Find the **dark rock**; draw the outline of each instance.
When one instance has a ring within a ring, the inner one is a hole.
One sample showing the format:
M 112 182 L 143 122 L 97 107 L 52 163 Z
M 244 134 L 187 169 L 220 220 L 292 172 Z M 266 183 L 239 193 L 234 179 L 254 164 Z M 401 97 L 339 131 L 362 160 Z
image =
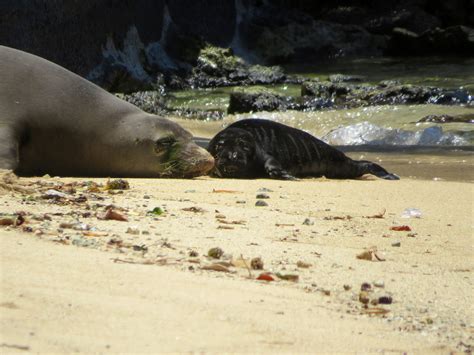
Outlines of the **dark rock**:
M 265 91 L 261 91 L 259 92 L 234 92 L 230 94 L 229 105 L 227 111 L 228 114 L 242 113 L 264 111 L 286 110 L 286 106 L 284 105 L 285 99 L 284 97 Z
M 323 82 L 307 81 L 302 84 L 301 89 L 301 96 L 313 96 L 321 98 L 331 99 L 335 99 L 346 95 L 352 91 L 351 87 L 345 84 L 337 83 Z
M 135 92 L 131 94 L 116 94 L 116 96 L 124 100 L 133 104 L 146 112 L 163 116 L 168 115 L 178 115 L 184 117 L 203 120 L 218 120 L 223 118 L 224 112 L 217 110 L 195 110 L 188 108 L 173 108 L 168 106 L 167 101 L 167 97 L 158 91 L 145 91 L 141 92 Z
M 394 55 L 405 55 L 408 53 L 417 53 L 422 52 L 422 48 L 419 48 L 420 43 L 420 39 L 419 35 L 413 32 L 403 28 L 395 27 L 391 33 L 391 37 L 388 43 L 388 53 Z
M 224 46 L 228 45 L 231 41 L 233 37 L 236 24 L 236 10 L 234 1 L 210 0 L 191 1 L 187 0 L 172 0 L 167 2 L 169 13 L 174 24 L 179 27 L 183 33 L 190 34 L 200 37 L 215 45 Z
M 122 94 L 116 94 L 119 98 L 133 104 L 141 109 L 146 112 L 153 114 L 162 114 L 166 112 L 166 106 L 164 97 L 160 93 L 156 91 L 143 91 L 141 92 L 135 92 L 131 94 L 126 95 Z
M 355 82 L 361 82 L 367 79 L 364 76 L 360 75 L 353 75 L 337 74 L 333 74 L 328 77 L 329 81 L 333 83 Z
M 256 37 L 250 42 L 254 42 L 250 49 L 265 63 L 306 62 L 317 59 L 343 56 L 372 55 L 380 55 L 386 46 L 384 37 L 370 34 L 363 27 L 352 25 L 342 25 L 324 21 L 311 20 L 291 22 L 281 26 L 270 27 L 264 26 L 256 26 L 250 36 Z
M 189 84 L 193 87 L 198 87 L 203 88 L 221 86 L 239 86 L 267 84 L 274 84 L 286 82 L 292 82 L 296 79 L 288 79 L 282 68 L 277 66 L 268 67 L 259 65 L 250 65 L 240 58 L 234 55 L 232 49 L 215 47 L 208 45 L 200 51 L 197 61 L 197 66 L 192 70 L 192 74 L 188 79 Z
M 380 296 L 378 299 L 378 304 L 392 304 L 393 300 L 391 296 Z
M 274 111 L 296 110 L 303 111 L 312 111 L 334 106 L 331 99 L 326 97 L 311 97 L 307 96 L 303 97 L 287 97 L 275 94 L 268 90 L 262 89 L 252 89 L 245 91 L 237 91 L 230 94 L 229 104 L 227 112 L 230 114 L 241 113 L 265 111 L 271 112 Z
M 393 30 L 392 36 L 388 44 L 387 54 L 405 56 L 408 55 L 426 55 L 441 54 L 454 55 L 454 54 L 471 56 L 474 51 L 474 29 L 466 26 L 453 26 L 444 29 L 436 28 L 428 30 L 419 35 L 405 29 L 397 28 Z
M 429 115 L 422 118 L 417 122 L 419 123 L 423 122 L 442 123 L 452 123 L 456 122 L 467 123 L 474 123 L 474 114 L 468 114 L 452 116 L 443 114 L 445 115 Z
M 441 21 L 418 6 L 409 4 L 403 4 L 392 9 L 392 10 L 385 13 L 381 13 L 377 14 L 367 21 L 364 27 L 371 32 L 382 34 L 389 34 L 395 28 L 403 28 L 416 34 L 420 34 L 426 31 L 437 27 L 441 25 Z
M 468 104 L 472 102 L 473 98 L 466 89 L 462 89 L 452 90 L 430 87 L 410 85 L 397 85 L 397 82 L 383 82 L 382 85 L 376 86 L 365 84 L 350 84 L 319 82 L 309 81 L 302 84 L 301 93 L 304 96 L 311 96 L 333 100 L 337 106 L 346 107 L 354 107 L 372 105 L 395 104 L 424 104 L 428 103 L 437 104 Z

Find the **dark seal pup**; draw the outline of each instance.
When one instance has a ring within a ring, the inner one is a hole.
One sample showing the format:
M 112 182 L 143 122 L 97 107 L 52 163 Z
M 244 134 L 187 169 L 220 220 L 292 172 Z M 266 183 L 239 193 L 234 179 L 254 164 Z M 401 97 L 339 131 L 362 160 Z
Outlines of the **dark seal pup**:
M 79 76 L 45 59 L 0 45 L 0 168 L 13 170 L 20 175 L 37 175 L 48 174 L 66 176 L 178 177 L 190 177 L 206 174 L 213 166 L 213 158 L 206 150 L 196 145 L 192 140 L 192 135 L 178 124 L 167 119 L 146 113 L 135 106 L 118 98 Z
M 368 161 L 354 161 L 343 153 L 309 134 L 305 132 L 273 121 L 261 119 L 245 119 L 234 123 L 216 135 L 209 143 L 208 150 L 213 156 L 215 160 L 215 166 L 212 174 L 219 177 L 236 178 L 249 178 L 268 177 L 280 179 L 295 179 L 295 177 L 324 177 L 336 179 L 351 179 L 359 177 L 365 174 L 372 174 L 383 179 L 398 180 L 398 176 L 387 172 L 383 167 Z

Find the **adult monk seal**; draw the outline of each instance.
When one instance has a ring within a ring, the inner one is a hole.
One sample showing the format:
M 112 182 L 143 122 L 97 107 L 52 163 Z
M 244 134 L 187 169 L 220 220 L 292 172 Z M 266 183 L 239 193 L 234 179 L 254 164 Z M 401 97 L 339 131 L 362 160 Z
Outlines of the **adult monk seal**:
M 6 47 L 0 45 L 0 168 L 11 169 L 20 175 L 40 175 L 45 173 L 64 176 L 116 176 L 139 177 L 191 177 L 205 174 L 213 167 L 213 158 L 207 151 L 192 142 L 192 135 L 179 125 L 167 119 L 146 113 L 133 105 L 123 101 L 81 77 L 47 60 L 25 52 Z
M 311 135 L 305 132 L 273 121 L 261 119 L 245 119 L 234 123 L 216 135 L 209 143 L 208 150 L 215 158 L 215 166 L 212 174 L 220 177 L 241 178 L 249 178 L 268 177 L 280 179 L 295 179 L 295 177 L 322 177 L 341 179 L 350 179 L 359 177 L 365 174 L 372 174 L 383 179 L 398 180 L 398 176 L 387 172 L 383 167 L 368 161 L 354 161 L 343 153 Z

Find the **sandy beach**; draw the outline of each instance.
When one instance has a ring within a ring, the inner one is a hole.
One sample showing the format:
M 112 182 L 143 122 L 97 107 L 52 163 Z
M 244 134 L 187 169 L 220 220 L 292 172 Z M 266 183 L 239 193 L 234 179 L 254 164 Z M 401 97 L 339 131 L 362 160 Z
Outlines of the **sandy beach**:
M 191 180 L 163 179 L 127 179 L 131 187 L 126 190 L 104 190 L 107 179 L 93 179 L 99 186 L 84 182 L 91 179 L 46 178 L 15 178 L 4 174 L 0 188 L 1 238 L 0 349 L 1 353 L 20 352 L 202 352 L 321 353 L 328 352 L 443 353 L 471 351 L 474 336 L 473 295 L 473 183 L 403 179 L 399 181 L 306 179 L 298 181 L 252 180 L 227 180 L 204 177 Z M 403 218 L 404 211 L 410 208 L 421 217 Z M 211 248 L 221 248 L 210 253 L 221 257 L 217 259 L 207 256 Z M 365 252 L 367 260 L 356 258 Z

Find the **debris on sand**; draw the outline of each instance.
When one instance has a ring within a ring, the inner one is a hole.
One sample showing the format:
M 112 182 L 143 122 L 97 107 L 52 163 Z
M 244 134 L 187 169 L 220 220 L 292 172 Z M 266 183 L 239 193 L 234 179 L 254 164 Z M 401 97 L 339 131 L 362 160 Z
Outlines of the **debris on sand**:
M 123 179 L 115 179 L 113 180 L 108 180 L 105 186 L 105 190 L 125 190 L 130 189 L 130 187 L 129 182 Z
M 128 218 L 123 214 L 111 208 L 108 208 L 105 213 L 104 213 L 97 215 L 97 218 L 103 220 L 107 220 L 126 221 L 124 222 L 128 221 Z
M 230 273 L 234 271 L 231 271 L 228 267 L 218 263 L 212 263 L 214 264 L 206 265 L 202 266 L 201 269 L 204 270 L 209 270 L 213 271 Z
M 267 282 L 275 281 L 275 280 L 271 274 L 269 273 L 261 273 L 256 279 L 256 280 L 269 281 Z
M 251 259 L 250 263 L 250 267 L 254 270 L 263 270 L 264 266 L 264 264 L 263 260 L 259 257 L 254 257 L 256 258 Z
M 372 247 L 357 255 L 357 259 L 363 260 L 374 261 L 385 261 L 385 258 L 382 257 L 379 252 L 378 252 L 376 247 Z
M 403 225 L 399 226 L 394 226 L 390 227 L 390 230 L 395 231 L 411 231 L 411 228 L 407 225 Z
M 221 248 L 217 247 L 215 247 L 208 250 L 208 256 L 215 259 L 219 259 L 223 256 L 224 252 Z
M 385 207 L 382 211 L 374 215 L 369 216 L 365 216 L 365 218 L 379 219 L 383 219 L 386 212 L 386 211 Z

